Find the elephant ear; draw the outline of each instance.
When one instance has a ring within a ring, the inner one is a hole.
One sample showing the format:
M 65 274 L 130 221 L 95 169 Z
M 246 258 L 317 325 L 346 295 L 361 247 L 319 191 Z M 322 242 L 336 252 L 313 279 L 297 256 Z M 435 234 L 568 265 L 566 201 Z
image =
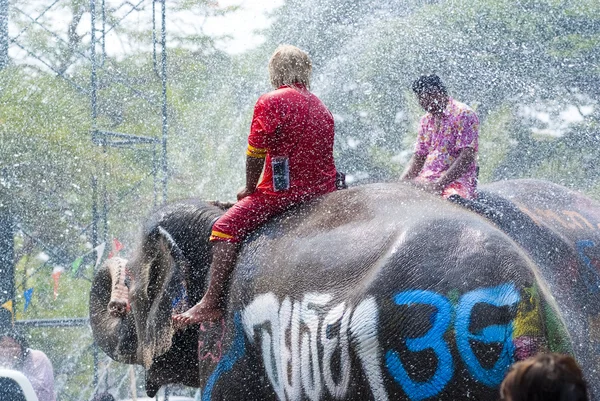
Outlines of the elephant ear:
M 103 263 L 95 275 L 92 284 L 89 303 L 90 323 L 95 341 L 102 350 L 113 359 L 120 362 L 130 364 L 138 363 L 136 355 L 137 343 L 136 328 L 133 314 L 129 313 L 122 317 L 117 317 L 111 314 L 108 307 L 111 297 L 111 291 L 113 287 L 113 270 L 117 269 L 124 270 L 127 261 L 119 258 L 112 258 Z
M 159 226 L 155 244 L 156 254 L 149 267 L 147 292 L 148 308 L 142 336 L 138 336 L 142 341 L 141 353 L 143 365 L 147 368 L 151 366 L 154 360 L 168 351 L 173 344 L 174 329 L 172 321 L 172 314 L 187 310 L 187 289 L 186 280 L 190 268 L 190 264 L 169 233 Z

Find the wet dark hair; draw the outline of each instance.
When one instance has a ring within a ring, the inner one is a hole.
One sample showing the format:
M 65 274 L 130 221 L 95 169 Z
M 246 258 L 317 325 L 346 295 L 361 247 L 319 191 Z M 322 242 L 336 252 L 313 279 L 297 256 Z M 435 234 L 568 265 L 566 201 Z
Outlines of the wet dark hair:
M 440 78 L 435 74 L 421 75 L 417 80 L 413 82 L 412 87 L 413 92 L 418 95 L 421 95 L 425 93 L 432 93 L 437 92 L 442 94 L 447 95 L 447 91 L 445 86 L 442 82 Z
M 5 337 L 11 338 L 18 343 L 21 349 L 21 355 L 19 363 L 17 367 L 20 368 L 25 359 L 29 352 L 29 345 L 27 340 L 25 336 L 21 332 L 14 328 L 10 327 L 8 328 L 0 329 L 0 340 Z
M 540 354 L 536 356 L 514 364 L 501 384 L 500 393 L 502 400 L 519 401 L 588 401 L 587 385 L 580 368 L 575 360 L 570 355 L 552 354 Z

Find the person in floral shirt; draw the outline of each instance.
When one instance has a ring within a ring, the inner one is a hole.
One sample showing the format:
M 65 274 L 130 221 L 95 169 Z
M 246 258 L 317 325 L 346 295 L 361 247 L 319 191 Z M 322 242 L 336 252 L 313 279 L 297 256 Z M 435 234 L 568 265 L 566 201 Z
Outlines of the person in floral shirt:
M 410 181 L 427 191 L 448 198 L 454 194 L 466 199 L 474 199 L 478 196 L 476 191 L 477 177 L 477 163 L 479 120 L 475 112 L 468 106 L 455 100 L 448 95 L 447 91 L 440 78 L 436 74 L 422 76 L 413 83 L 412 90 L 416 95 L 421 106 L 428 113 L 421 117 L 414 154 L 402 176 L 402 180 Z

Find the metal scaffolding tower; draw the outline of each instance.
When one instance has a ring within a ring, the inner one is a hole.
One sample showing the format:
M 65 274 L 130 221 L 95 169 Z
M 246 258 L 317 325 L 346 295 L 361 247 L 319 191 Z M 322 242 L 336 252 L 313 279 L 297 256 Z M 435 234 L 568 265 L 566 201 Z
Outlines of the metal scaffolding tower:
M 9 4 L 9 0 L 0 0 L 0 70 L 10 64 L 8 53 L 11 46 L 19 49 L 75 88 L 79 93 L 89 96 L 91 121 L 90 140 L 105 153 L 124 148 L 152 152 L 153 199 L 156 206 L 160 194 L 161 201 L 166 203 L 168 184 L 168 163 L 167 152 L 169 108 L 167 98 L 166 0 L 140 0 L 134 4 L 124 0 L 121 6 L 130 8 L 117 20 L 108 20 L 106 0 L 89 0 L 88 8 L 91 24 L 89 33 L 90 41 L 89 53 L 75 49 L 72 56 L 89 65 L 90 71 L 89 84 L 76 81 L 62 69 L 48 61 L 48 57 L 31 50 L 20 38 L 32 25 L 52 36 L 56 42 L 68 45 L 65 40 L 41 22 L 42 16 L 55 9 L 61 0 L 54 0 L 38 15 L 30 15 L 22 9 L 20 1 Z M 121 24 L 131 14 L 142 9 L 150 3 L 152 8 L 152 48 L 153 68 L 161 83 L 161 96 L 151 96 L 125 80 L 118 81 L 119 85 L 126 88 L 131 95 L 147 102 L 157 113 L 157 121 L 160 121 L 161 137 L 135 135 L 104 128 L 99 117 L 99 102 L 101 95 L 99 84 L 99 73 L 104 72 L 105 79 L 113 78 L 118 80 L 118 76 L 113 77 L 106 71 L 107 51 L 107 35 Z M 0 305 L 8 301 L 14 302 L 15 296 L 14 261 L 14 239 L 16 227 L 14 215 L 0 204 Z M 94 248 L 109 239 L 108 216 L 110 209 L 107 185 L 102 176 L 93 176 L 90 181 L 92 200 L 92 220 L 82 234 L 88 235 Z M 87 318 L 65 316 L 59 319 L 16 320 L 15 325 L 25 328 L 38 327 L 63 327 L 86 326 L 90 323 Z M 25 16 L 30 24 L 11 38 L 8 32 L 8 18 L 10 11 Z M 97 349 L 94 345 L 94 389 L 98 388 L 99 377 Z M 10 324 L 10 318 L 0 314 L 0 324 Z M 105 163 L 104 172 L 109 168 Z

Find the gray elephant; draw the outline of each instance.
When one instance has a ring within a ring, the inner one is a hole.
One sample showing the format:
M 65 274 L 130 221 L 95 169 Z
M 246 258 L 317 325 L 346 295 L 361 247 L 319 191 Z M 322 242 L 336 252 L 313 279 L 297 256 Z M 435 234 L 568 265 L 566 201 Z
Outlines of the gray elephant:
M 572 352 L 568 315 L 578 302 L 551 296 L 551 290 L 562 283 L 549 278 L 558 267 L 549 263 L 540 267 L 541 256 L 521 244 L 526 238 L 509 214 L 537 223 L 502 195 L 502 190 L 516 184 L 491 185 L 477 205 L 466 205 L 478 213 L 402 184 L 374 184 L 338 191 L 292 209 L 259 229 L 243 243 L 229 290 L 227 318 L 215 324 L 200 324 L 176 331 L 172 326 L 171 313 L 197 303 L 205 288 L 210 251 L 208 239 L 212 223 L 222 212 L 221 208 L 196 200 L 176 202 L 156 211 L 145 224 L 139 248 L 131 260 L 109 259 L 95 277 L 90 298 L 90 314 L 94 336 L 101 349 L 118 362 L 143 364 L 147 370 L 146 392 L 152 396 L 165 383 L 179 383 L 202 388 L 202 400 L 271 399 L 419 400 L 494 399 L 509 364 L 541 351 Z M 130 310 L 115 318 L 108 310 L 113 285 L 129 281 Z M 551 184 L 535 182 L 534 190 L 545 191 Z M 600 208 L 586 200 L 596 212 Z
M 587 376 L 593 394 L 597 399 L 600 392 L 600 308 L 600 204 L 577 192 L 558 185 L 536 180 L 513 180 L 494 183 L 483 187 L 480 202 L 489 205 L 497 226 L 518 243 L 537 265 L 559 306 L 574 344 L 574 353 Z

